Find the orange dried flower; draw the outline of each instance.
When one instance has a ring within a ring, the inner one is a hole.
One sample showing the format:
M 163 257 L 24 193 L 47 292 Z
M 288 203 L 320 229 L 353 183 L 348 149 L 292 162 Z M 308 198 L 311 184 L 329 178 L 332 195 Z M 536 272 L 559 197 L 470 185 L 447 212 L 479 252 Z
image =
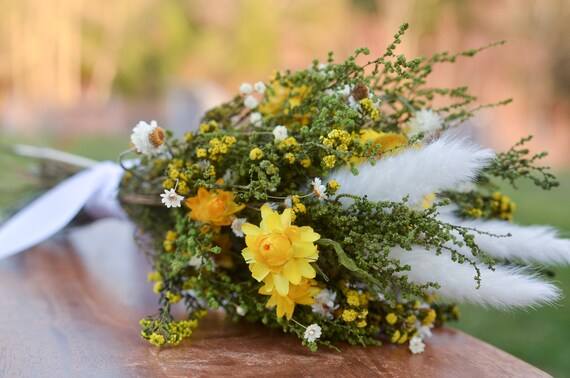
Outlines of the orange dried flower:
M 191 210 L 188 216 L 192 219 L 217 226 L 226 226 L 231 225 L 236 213 L 245 207 L 244 203 L 239 205 L 235 203 L 233 193 L 228 191 L 214 190 L 210 191 L 204 188 L 199 188 L 196 196 L 187 199 L 185 203 Z

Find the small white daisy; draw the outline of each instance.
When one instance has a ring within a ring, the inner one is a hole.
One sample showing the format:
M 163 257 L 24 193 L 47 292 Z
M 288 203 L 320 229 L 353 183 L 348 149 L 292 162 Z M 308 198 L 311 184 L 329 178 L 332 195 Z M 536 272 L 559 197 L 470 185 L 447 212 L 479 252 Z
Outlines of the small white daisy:
M 287 138 L 288 136 L 287 128 L 284 126 L 276 126 L 272 132 L 275 138 L 275 140 L 280 141 L 281 141 Z
M 165 204 L 167 208 L 174 207 L 179 207 L 181 206 L 181 202 L 184 198 L 184 197 L 177 194 L 174 189 L 170 189 L 170 190 L 165 189 L 163 194 L 161 194 L 162 199 L 161 201 Z
M 318 294 L 314 296 L 314 302 L 311 306 L 313 312 L 322 316 L 328 319 L 333 319 L 333 312 L 338 309 L 339 305 L 335 305 L 336 296 L 336 292 L 327 289 L 323 289 Z
M 415 336 L 410 339 L 409 346 L 410 351 L 414 354 L 418 354 L 423 352 L 425 349 L 425 345 L 423 342 L 421 337 Z
M 131 135 L 131 142 L 135 148 L 136 152 L 146 155 L 150 156 L 158 154 L 163 151 L 164 147 L 164 143 L 157 147 L 154 146 L 150 138 L 152 133 L 158 128 L 157 122 L 153 121 L 149 124 L 141 120 L 133 129 L 133 133 Z
M 263 82 L 259 81 L 254 84 L 254 88 L 257 93 L 262 94 L 266 91 L 266 86 Z
M 310 183 L 313 187 L 313 192 L 319 199 L 321 201 L 327 198 L 327 196 L 325 193 L 326 188 L 322 183 L 320 178 L 314 178 L 314 180 Z
M 307 341 L 312 342 L 313 342 L 320 338 L 322 331 L 320 326 L 316 324 L 310 324 L 306 329 L 304 333 L 304 337 Z
M 257 112 L 252 112 L 250 115 L 250 124 L 251 122 L 254 126 L 258 127 L 262 125 L 261 118 L 262 120 L 262 116 L 261 113 Z
M 252 85 L 249 83 L 245 82 L 241 84 L 239 88 L 240 92 L 247 95 L 251 94 L 253 90 Z
M 243 237 L 245 235 L 244 234 L 242 230 L 243 225 L 247 222 L 247 218 L 236 218 L 232 221 L 231 228 L 232 230 L 235 235 L 239 237 Z
M 438 114 L 431 109 L 422 109 L 419 111 L 415 112 L 414 117 L 409 120 L 408 124 L 409 128 L 408 135 L 411 136 L 415 135 L 422 131 L 426 133 L 429 133 L 442 128 L 443 124 L 442 120 Z
M 250 95 L 249 95 L 245 98 L 244 103 L 244 104 L 247 108 L 252 109 L 256 108 L 258 105 L 258 101 L 254 96 Z

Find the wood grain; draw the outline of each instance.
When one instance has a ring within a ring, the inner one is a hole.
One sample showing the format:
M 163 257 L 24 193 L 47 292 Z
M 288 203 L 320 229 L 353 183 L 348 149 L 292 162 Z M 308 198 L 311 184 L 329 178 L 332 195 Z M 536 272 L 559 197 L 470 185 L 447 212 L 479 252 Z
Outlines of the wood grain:
M 356 347 L 340 344 L 341 354 L 322 348 L 315 354 L 307 350 L 294 337 L 253 325 L 227 322 L 220 313 L 209 314 L 192 337 L 177 347 L 158 349 L 139 338 L 138 320 L 156 310 L 156 300 L 145 277 L 150 267 L 144 256 L 131 248 L 117 247 L 111 234 L 98 231 L 80 241 L 91 245 L 87 252 L 74 248 L 67 242 L 49 242 L 16 256 L 0 261 L 0 377 L 199 377 L 216 376 L 249 377 L 271 375 L 287 377 L 351 376 L 424 377 L 547 377 L 547 374 L 508 354 L 461 332 L 448 328 L 438 329 L 426 343 L 427 347 L 423 354 L 413 356 L 404 346 Z

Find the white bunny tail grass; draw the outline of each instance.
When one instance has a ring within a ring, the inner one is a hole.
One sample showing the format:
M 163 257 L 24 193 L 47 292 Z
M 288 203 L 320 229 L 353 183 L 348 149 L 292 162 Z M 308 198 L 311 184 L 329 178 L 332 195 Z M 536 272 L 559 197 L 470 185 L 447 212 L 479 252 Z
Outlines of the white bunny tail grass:
M 570 264 L 570 239 L 559 238 L 556 230 L 547 226 L 521 226 L 512 224 L 506 221 L 496 220 L 466 220 L 446 213 L 438 217 L 444 221 L 456 225 L 476 229 L 493 235 L 480 234 L 473 231 L 476 244 L 486 253 L 494 258 L 519 260 L 526 263 L 557 264 Z M 491 235 L 505 236 L 510 233 L 511 237 L 496 237 Z
M 561 294 L 560 289 L 534 275 L 525 274 L 524 269 L 519 267 L 507 267 L 497 266 L 493 271 L 484 266 L 479 266 L 481 274 L 481 286 L 477 289 L 477 282 L 473 279 L 476 273 L 474 267 L 467 263 L 461 264 L 451 261 L 449 254 L 436 255 L 432 252 L 418 247 L 408 251 L 398 248 L 393 249 L 390 253 L 390 257 L 399 259 L 401 264 L 410 266 L 412 270 L 401 274 L 406 274 L 411 282 L 418 284 L 424 284 L 428 282 L 437 282 L 442 286 L 438 289 L 428 289 L 444 300 L 448 300 L 456 302 L 466 302 L 506 309 L 512 307 L 530 307 L 545 304 L 550 304 L 560 298 Z
M 330 175 L 328 181 L 335 179 L 340 185 L 339 193 L 350 193 L 354 195 L 368 196 L 370 201 L 401 201 L 404 197 L 409 196 L 409 202 L 413 205 L 420 203 L 425 195 L 447 189 L 454 189 L 467 182 L 472 181 L 480 170 L 490 163 L 495 155 L 492 151 L 475 145 L 463 138 L 454 137 L 449 132 L 443 134 L 439 139 L 421 148 L 410 148 L 396 155 L 384 157 L 374 166 L 367 162 L 358 165 L 359 175 L 355 176 L 347 169 L 340 169 Z

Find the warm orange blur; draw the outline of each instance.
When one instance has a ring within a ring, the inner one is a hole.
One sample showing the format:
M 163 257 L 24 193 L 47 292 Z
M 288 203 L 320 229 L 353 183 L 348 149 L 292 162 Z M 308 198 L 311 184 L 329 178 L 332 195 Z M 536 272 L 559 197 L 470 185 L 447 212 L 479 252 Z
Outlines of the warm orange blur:
M 313 58 L 325 59 L 328 50 L 334 50 L 339 61 L 358 47 L 368 46 L 374 55 L 380 55 L 400 24 L 406 20 L 411 26 L 399 51 L 409 56 L 426 55 L 442 50 L 457 51 L 480 46 L 499 39 L 507 39 L 507 45 L 486 51 L 473 59 L 460 59 L 459 64 L 441 66 L 434 74 L 433 84 L 449 86 L 469 85 L 482 104 L 513 97 L 515 101 L 506 107 L 483 111 L 473 120 L 477 136 L 482 142 L 500 150 L 506 149 L 523 135 L 534 134 L 533 150 L 550 150 L 549 164 L 570 167 L 570 56 L 570 22 L 570 3 L 565 0 L 483 0 L 471 1 L 449 0 L 314 0 L 294 1 L 272 0 L 165 1 L 157 0 L 0 0 L 0 134 L 46 132 L 60 134 L 127 132 L 139 119 L 157 119 L 162 126 L 178 128 L 195 124 L 202 109 L 225 99 L 244 81 L 265 80 L 274 69 L 307 67 Z

